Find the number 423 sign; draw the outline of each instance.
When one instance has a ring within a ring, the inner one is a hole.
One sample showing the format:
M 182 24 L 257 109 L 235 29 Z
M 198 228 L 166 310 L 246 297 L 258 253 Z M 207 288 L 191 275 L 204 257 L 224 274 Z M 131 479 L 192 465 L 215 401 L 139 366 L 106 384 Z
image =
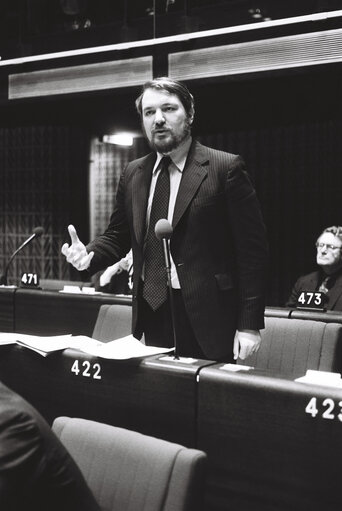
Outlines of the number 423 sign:
M 317 403 L 317 397 L 312 397 L 306 407 L 305 412 L 313 417 L 320 416 L 324 419 L 332 420 L 337 418 L 338 420 L 342 422 L 342 401 L 339 401 L 338 404 L 331 398 L 327 398 L 323 400 L 321 409 Z

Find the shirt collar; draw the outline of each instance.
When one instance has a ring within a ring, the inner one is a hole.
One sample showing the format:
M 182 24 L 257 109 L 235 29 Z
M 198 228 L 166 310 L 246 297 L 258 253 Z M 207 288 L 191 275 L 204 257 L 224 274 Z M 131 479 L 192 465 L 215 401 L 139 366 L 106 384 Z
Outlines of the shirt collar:
M 192 141 L 192 137 L 189 137 L 181 144 L 175 150 L 168 154 L 170 157 L 173 163 L 176 167 L 178 171 L 183 172 Z M 154 174 L 158 168 L 159 164 L 161 160 L 165 155 L 157 152 L 157 158 L 153 170 Z

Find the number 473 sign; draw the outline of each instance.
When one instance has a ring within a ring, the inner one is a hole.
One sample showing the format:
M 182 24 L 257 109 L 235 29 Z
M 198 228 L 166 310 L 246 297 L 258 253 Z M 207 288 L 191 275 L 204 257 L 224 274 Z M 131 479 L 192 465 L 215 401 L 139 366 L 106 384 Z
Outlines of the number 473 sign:
M 297 306 L 300 307 L 306 307 L 315 308 L 315 307 L 319 308 L 323 307 L 325 299 L 325 294 L 321 292 L 301 292 L 297 300 Z

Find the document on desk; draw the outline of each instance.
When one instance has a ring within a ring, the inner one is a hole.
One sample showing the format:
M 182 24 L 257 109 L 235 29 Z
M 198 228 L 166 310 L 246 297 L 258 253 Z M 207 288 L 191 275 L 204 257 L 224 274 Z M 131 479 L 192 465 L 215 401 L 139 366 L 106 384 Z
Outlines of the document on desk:
M 63 350 L 69 347 L 70 344 L 71 334 L 52 336 L 38 336 L 26 334 L 14 333 L 0 333 L 0 346 L 2 345 L 17 344 L 35 351 L 43 356 L 46 356 L 50 353 Z
M 98 357 L 116 360 L 123 360 L 167 353 L 174 350 L 170 349 L 151 346 L 147 346 L 132 336 L 130 335 L 105 343 L 83 335 L 77 336 L 72 336 L 71 334 L 54 336 L 38 336 L 25 334 L 11 333 L 0 333 L 0 346 L 3 345 L 17 344 L 32 350 L 43 356 L 69 348 L 89 354 Z
M 118 339 L 104 343 L 88 337 L 86 336 L 73 336 L 71 339 L 71 348 L 87 353 L 87 354 L 103 358 L 117 360 L 123 360 L 132 358 L 136 358 L 167 353 L 173 351 L 173 348 L 163 348 L 152 346 L 147 346 L 131 335 L 129 335 Z

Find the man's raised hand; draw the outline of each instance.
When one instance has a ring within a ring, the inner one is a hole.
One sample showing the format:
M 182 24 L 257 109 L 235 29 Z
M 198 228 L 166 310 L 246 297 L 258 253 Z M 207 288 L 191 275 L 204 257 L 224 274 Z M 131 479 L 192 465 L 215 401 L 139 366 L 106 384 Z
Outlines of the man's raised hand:
M 62 247 L 61 252 L 66 258 L 67 262 L 71 263 L 77 270 L 81 271 L 86 270 L 89 266 L 94 253 L 93 251 L 88 254 L 85 246 L 79 239 L 75 228 L 73 225 L 69 225 L 68 228 L 71 240 L 71 245 L 65 243 Z

